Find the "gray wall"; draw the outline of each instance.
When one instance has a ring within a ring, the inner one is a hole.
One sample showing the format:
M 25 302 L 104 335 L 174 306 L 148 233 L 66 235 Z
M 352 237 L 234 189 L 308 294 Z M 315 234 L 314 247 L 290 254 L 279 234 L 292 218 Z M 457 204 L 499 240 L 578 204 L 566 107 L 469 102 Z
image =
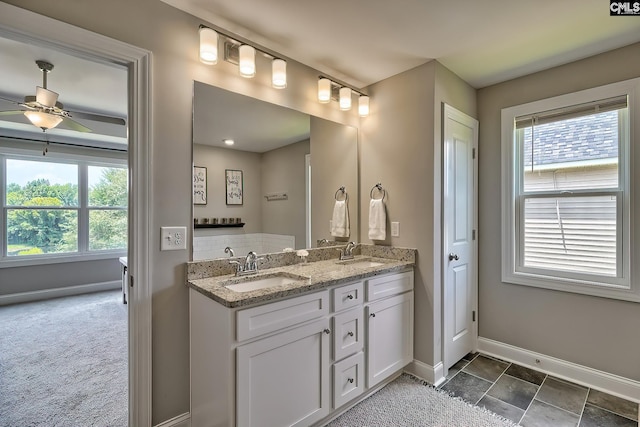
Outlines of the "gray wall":
M 113 38 L 152 51 L 152 73 L 153 113 L 151 151 L 152 155 L 151 216 L 149 223 L 152 230 L 156 230 L 149 243 L 152 298 L 152 423 L 157 424 L 189 411 L 188 294 L 184 281 L 188 251 L 160 251 L 160 226 L 183 225 L 189 227 L 192 222 L 192 157 L 192 97 L 194 80 L 250 96 L 330 120 L 354 126 L 358 125 L 357 111 L 341 112 L 333 102 L 329 105 L 319 104 L 316 99 L 316 92 L 318 72 L 289 59 L 287 66 L 289 83 L 285 90 L 271 89 L 267 58 L 257 58 L 257 76 L 252 79 L 238 78 L 237 66 L 221 61 L 216 66 L 207 66 L 198 61 L 198 25 L 206 23 L 156 0 L 115 0 L 108 2 L 97 0 L 59 0 L 54 3 L 37 0 L 10 0 L 6 2 Z
M 266 152 L 262 155 L 262 174 L 260 199 L 261 197 L 263 220 L 263 233 L 293 235 L 297 249 L 306 247 L 305 232 L 306 228 L 305 213 L 305 155 L 310 153 L 310 141 L 306 140 L 277 149 Z M 263 195 L 276 192 L 285 192 L 288 196 L 287 200 L 278 200 L 268 201 Z
M 640 341 L 636 338 L 640 329 L 640 311 L 637 303 L 501 283 L 501 216 L 500 212 L 501 160 L 500 113 L 503 108 L 640 76 L 640 43 L 566 65 L 482 89 L 478 93 L 478 109 L 480 113 L 479 176 L 480 193 L 479 216 L 479 332 L 480 336 L 636 380 L 640 380 L 640 364 L 637 356 L 640 352 Z M 637 137 L 640 133 L 640 128 L 636 124 L 635 156 L 633 160 L 635 167 L 640 167 L 640 152 L 637 148 Z M 635 186 L 635 200 L 640 200 L 640 186 Z M 631 242 L 640 243 L 640 235 L 637 230 Z
M 193 149 L 194 165 L 207 167 L 207 205 L 194 205 L 193 214 L 195 218 L 205 218 L 240 217 L 245 224 L 241 231 L 245 233 L 259 233 L 263 230 L 261 192 L 262 154 L 194 144 Z M 243 205 L 226 205 L 225 180 L 225 169 L 243 170 Z M 236 229 L 223 228 L 215 230 L 217 234 L 226 234 L 231 231 L 235 233 Z M 196 233 L 206 231 L 197 229 Z
M 383 243 L 395 246 L 418 248 L 418 253 L 415 280 L 415 332 L 414 355 L 418 361 L 434 366 L 442 360 L 441 333 L 441 250 L 440 235 L 441 153 L 442 142 L 441 137 L 442 103 L 446 102 L 470 116 L 476 117 L 475 90 L 435 60 L 375 84 L 368 89 L 374 102 L 370 116 L 361 121 L 361 160 L 360 164 L 361 188 L 361 241 L 368 241 L 369 196 L 372 186 L 380 182 L 386 190 L 387 238 Z M 400 237 L 390 237 L 390 221 L 400 222 Z

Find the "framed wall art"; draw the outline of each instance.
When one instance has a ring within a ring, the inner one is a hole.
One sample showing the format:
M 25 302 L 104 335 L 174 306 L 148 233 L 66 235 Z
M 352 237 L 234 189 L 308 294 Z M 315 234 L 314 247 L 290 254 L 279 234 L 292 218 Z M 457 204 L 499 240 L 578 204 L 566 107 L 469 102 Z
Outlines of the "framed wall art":
M 226 189 L 226 205 L 243 205 L 243 172 L 240 170 L 235 170 L 225 169 Z
M 207 205 L 207 171 L 206 167 L 193 166 L 193 205 Z

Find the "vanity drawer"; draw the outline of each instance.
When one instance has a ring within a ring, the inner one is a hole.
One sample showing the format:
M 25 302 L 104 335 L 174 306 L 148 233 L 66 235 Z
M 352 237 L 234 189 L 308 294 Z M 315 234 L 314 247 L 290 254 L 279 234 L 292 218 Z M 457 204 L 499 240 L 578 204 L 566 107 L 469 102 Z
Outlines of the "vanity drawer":
M 242 341 L 302 323 L 307 321 L 325 316 L 329 313 L 329 302 L 328 291 L 324 291 L 271 303 L 247 309 L 236 311 L 236 341 Z
M 413 271 L 407 271 L 407 272 L 391 274 L 366 280 L 367 301 L 372 301 L 377 300 L 402 293 L 413 289 Z
M 338 361 L 349 355 L 354 354 L 362 350 L 364 345 L 364 317 L 362 308 L 357 308 L 338 314 L 333 317 L 333 338 L 334 360 Z
M 360 352 L 340 362 L 334 364 L 333 377 L 334 390 L 333 397 L 333 403 L 334 409 L 339 407 L 354 398 L 360 395 L 364 390 L 365 379 L 364 378 L 364 353 Z
M 364 301 L 363 286 L 363 282 L 358 282 L 336 288 L 333 291 L 333 311 L 338 312 L 345 309 L 361 305 Z

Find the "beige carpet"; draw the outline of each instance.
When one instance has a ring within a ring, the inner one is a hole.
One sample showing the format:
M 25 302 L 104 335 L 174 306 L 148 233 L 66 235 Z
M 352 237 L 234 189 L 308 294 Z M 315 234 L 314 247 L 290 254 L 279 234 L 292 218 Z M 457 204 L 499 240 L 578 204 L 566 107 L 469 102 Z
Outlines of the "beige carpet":
M 496 415 L 483 408 L 477 407 L 427 385 L 413 376 L 404 374 L 385 387 L 328 424 L 329 427 L 502 427 L 512 427 L 517 425 L 510 421 Z
M 119 427 L 126 426 L 128 401 L 127 392 L 127 306 L 122 303 L 122 297 L 120 291 L 110 291 L 45 301 L 0 307 L 0 427 L 75 427 L 100 426 Z

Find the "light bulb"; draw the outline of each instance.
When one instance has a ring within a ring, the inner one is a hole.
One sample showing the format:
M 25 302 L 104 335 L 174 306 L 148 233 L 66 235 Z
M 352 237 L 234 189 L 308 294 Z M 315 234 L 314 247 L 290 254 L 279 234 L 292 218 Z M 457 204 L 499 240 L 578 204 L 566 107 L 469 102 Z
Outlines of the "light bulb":
M 241 45 L 239 48 L 239 69 L 240 75 L 244 77 L 251 78 L 255 76 L 256 69 L 255 62 L 255 48 L 249 45 Z
M 206 27 L 202 27 L 199 31 L 200 39 L 200 61 L 206 64 L 212 65 L 217 63 L 218 57 L 218 33 L 214 30 Z
M 63 118 L 60 116 L 38 111 L 25 111 L 24 114 L 31 122 L 34 125 L 42 129 L 43 131 L 54 128 L 62 122 Z
M 279 89 L 286 88 L 287 84 L 286 61 L 279 59 L 273 59 L 272 64 L 272 87 Z
M 359 98 L 359 103 L 358 108 L 359 114 L 361 117 L 365 117 L 369 115 L 370 109 L 370 99 L 369 97 L 365 95 L 361 95 Z
M 331 80 L 324 78 L 318 79 L 318 101 L 321 103 L 326 103 L 330 102 L 331 98 Z
M 351 109 L 351 89 L 347 87 L 342 87 L 339 91 L 339 101 L 340 109 L 345 111 Z

